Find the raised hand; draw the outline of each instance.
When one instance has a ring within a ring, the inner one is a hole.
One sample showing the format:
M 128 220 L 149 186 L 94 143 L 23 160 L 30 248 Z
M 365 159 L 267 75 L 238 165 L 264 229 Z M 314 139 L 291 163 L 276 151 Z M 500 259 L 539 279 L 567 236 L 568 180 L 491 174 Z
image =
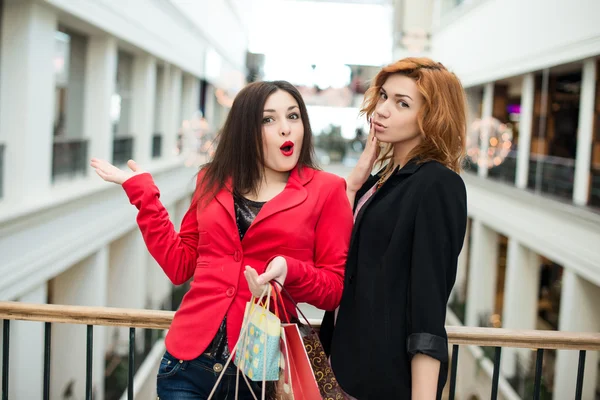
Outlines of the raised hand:
M 373 124 L 371 123 L 370 131 L 367 139 L 365 148 L 356 165 L 346 180 L 348 190 L 355 193 L 359 190 L 369 177 L 373 168 L 373 166 L 379 155 L 380 150 L 380 146 L 375 134 Z
M 131 177 L 144 173 L 145 171 L 140 168 L 132 159 L 127 162 L 130 171 L 125 171 L 102 159 L 92 158 L 90 163 L 91 167 L 95 169 L 95 171 L 104 181 L 121 184 Z
M 278 256 L 271 261 L 263 274 L 259 276 L 256 270 L 249 266 L 245 267 L 244 274 L 248 283 L 250 290 L 255 297 L 260 297 L 264 290 L 266 284 L 272 280 L 275 280 L 283 285 L 287 275 L 287 262 L 284 257 Z

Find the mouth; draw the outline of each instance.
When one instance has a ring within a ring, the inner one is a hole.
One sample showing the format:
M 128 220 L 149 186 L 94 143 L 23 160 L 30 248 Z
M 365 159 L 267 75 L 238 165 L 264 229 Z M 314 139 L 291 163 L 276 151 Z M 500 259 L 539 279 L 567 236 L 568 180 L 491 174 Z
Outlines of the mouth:
M 280 150 L 284 156 L 288 157 L 292 155 L 293 154 L 294 144 L 294 143 L 290 141 L 286 141 L 280 148 Z
M 378 132 L 383 132 L 386 128 L 386 126 L 377 121 L 373 121 L 374 129 Z

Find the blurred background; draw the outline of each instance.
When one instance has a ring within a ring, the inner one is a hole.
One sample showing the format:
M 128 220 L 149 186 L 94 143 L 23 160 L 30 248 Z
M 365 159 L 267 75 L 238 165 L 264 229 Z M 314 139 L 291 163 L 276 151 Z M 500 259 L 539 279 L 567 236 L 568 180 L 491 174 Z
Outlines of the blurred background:
M 320 163 L 324 169 L 346 177 L 362 151 L 369 126 L 359 112 L 365 88 L 381 66 L 407 56 L 430 56 L 457 74 L 467 91 L 469 104 L 468 154 L 463 175 L 468 190 L 469 222 L 455 289 L 451 296 L 447 324 L 457 326 L 600 332 L 600 59 L 600 0 L 0 0 L 0 301 L 176 310 L 188 286 L 174 287 L 148 253 L 135 222 L 136 213 L 119 187 L 102 182 L 88 166 L 90 157 L 104 158 L 122 167 L 130 157 L 153 174 L 176 229 L 188 208 L 196 169 L 212 155 L 216 136 L 238 91 L 251 81 L 285 79 L 299 87 L 307 103 Z M 12 399 L 42 399 L 44 325 L 32 322 L 11 323 L 9 394 Z M 50 399 L 84 399 L 86 335 L 83 325 L 54 324 L 52 337 Z M 128 356 L 128 329 L 94 327 L 93 399 L 125 399 Z M 488 398 L 492 382 L 493 349 L 469 346 L 461 350 L 455 398 L 467 400 Z M 542 364 L 541 399 L 574 399 L 579 354 L 575 350 L 546 351 Z M 502 353 L 499 399 L 531 399 L 536 351 L 505 348 Z M 163 331 L 138 329 L 135 353 L 135 399 L 155 399 L 155 373 L 164 348 Z M 600 400 L 599 352 L 587 352 L 582 399 Z M 319 318 L 322 312 L 304 305 L 311 318 Z

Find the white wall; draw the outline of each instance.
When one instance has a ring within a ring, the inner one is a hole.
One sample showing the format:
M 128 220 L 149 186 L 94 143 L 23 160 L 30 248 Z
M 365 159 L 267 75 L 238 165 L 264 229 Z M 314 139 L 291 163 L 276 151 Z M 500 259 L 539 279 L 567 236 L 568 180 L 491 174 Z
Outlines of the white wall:
M 467 184 L 469 216 L 478 220 L 495 231 L 516 240 L 525 247 L 571 269 L 594 284 L 600 286 L 600 252 L 597 247 L 600 242 L 600 218 L 598 214 L 542 197 L 538 195 L 492 181 L 464 174 L 463 178 Z
M 78 1 L 66 0 L 47 0 L 46 2 L 72 15 L 93 25 L 98 29 L 117 37 L 142 50 L 179 67 L 185 71 L 199 77 L 204 75 L 206 52 L 210 49 L 216 52 L 223 61 L 223 72 L 234 70 L 243 74 L 248 40 L 247 34 L 241 25 L 236 8 L 225 0 L 212 1 L 204 0 L 125 0 L 116 2 L 111 0 Z M 81 27 L 92 33 L 93 29 Z M 68 15 L 63 18 L 68 21 Z M 78 21 L 72 21 L 75 26 Z
M 136 228 L 136 209 L 128 201 L 121 187 L 104 182 L 98 178 L 86 185 L 76 185 L 70 190 L 63 193 L 69 200 L 61 203 L 57 193 L 57 204 L 36 212 L 0 221 L 0 300 L 10 300 L 16 298 L 49 279 L 60 274 L 113 240 Z M 181 168 L 178 163 L 166 169 L 151 169 L 157 184 L 161 191 L 161 200 L 167 205 L 188 195 L 193 187 L 193 177 L 196 171 L 192 168 Z
M 438 28 L 434 28 L 432 47 L 432 56 L 456 72 L 466 86 L 470 86 L 569 62 L 600 54 L 600 25 L 597 20 L 600 13 L 600 3 L 596 0 L 575 0 L 571 1 L 557 0 L 473 0 L 441 18 Z

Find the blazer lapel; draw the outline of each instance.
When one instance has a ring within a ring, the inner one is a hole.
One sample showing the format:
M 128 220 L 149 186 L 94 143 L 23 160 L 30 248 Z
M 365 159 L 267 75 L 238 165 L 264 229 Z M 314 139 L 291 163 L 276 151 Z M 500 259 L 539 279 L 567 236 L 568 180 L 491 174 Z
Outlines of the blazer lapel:
M 228 213 L 232 222 L 236 225 L 236 219 L 234 205 L 233 197 L 231 187 L 231 179 L 228 179 L 223 188 L 219 192 L 216 196 L 217 201 L 223 206 Z

